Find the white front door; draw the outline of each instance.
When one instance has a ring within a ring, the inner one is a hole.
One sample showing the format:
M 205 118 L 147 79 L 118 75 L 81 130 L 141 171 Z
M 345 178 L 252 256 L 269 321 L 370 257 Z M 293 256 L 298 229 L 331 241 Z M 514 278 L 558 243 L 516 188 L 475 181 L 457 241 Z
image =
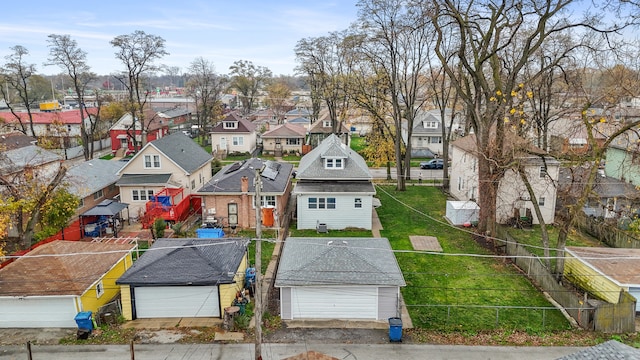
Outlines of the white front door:
M 216 286 L 167 286 L 163 287 L 134 287 L 136 318 L 183 317 L 220 317 L 220 309 L 218 299 L 218 290 Z
M 221 137 L 220 140 L 220 149 L 223 150 L 227 150 L 227 142 L 225 137 Z

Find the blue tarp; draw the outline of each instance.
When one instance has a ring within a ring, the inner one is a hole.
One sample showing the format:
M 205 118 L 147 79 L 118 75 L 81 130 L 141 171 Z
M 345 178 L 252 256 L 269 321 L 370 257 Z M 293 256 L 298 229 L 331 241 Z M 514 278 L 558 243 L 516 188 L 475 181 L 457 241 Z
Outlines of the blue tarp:
M 170 207 L 172 205 L 171 202 L 171 197 L 169 196 L 153 196 L 152 199 L 155 202 L 157 202 L 163 205 L 164 206 Z

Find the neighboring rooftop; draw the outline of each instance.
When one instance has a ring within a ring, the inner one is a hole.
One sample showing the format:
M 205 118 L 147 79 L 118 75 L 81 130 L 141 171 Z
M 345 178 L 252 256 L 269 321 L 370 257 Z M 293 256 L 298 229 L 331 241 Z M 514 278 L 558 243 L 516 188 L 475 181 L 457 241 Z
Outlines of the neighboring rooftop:
M 154 147 L 165 155 L 178 166 L 190 174 L 199 169 L 207 163 L 212 161 L 213 157 L 208 153 L 192 139 L 188 136 L 179 131 L 155 140 L 146 145 Z
M 278 162 L 256 158 L 252 158 L 247 160 L 227 165 L 223 168 L 201 188 L 197 192 L 201 194 L 232 193 L 241 193 L 241 177 L 247 177 L 249 186 L 248 193 L 255 193 L 255 188 L 254 181 L 256 169 L 263 169 L 261 174 L 262 178 L 262 194 L 280 194 L 284 192 L 290 180 L 293 169 L 293 165 L 286 162 Z
M 81 198 L 88 196 L 117 182 L 119 178 L 117 172 L 123 167 L 125 163 L 115 160 L 92 159 L 72 167 L 68 170 L 64 180 L 69 184 L 69 192 Z

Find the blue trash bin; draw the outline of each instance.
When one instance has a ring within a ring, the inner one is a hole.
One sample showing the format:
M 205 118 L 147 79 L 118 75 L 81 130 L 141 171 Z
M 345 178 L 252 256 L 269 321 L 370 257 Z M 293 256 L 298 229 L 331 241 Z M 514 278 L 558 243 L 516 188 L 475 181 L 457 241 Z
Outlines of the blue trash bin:
M 388 319 L 389 323 L 389 336 L 390 342 L 401 342 L 402 340 L 402 322 L 401 318 L 395 317 L 393 317 Z
M 80 312 L 75 316 L 75 320 L 78 327 L 80 329 L 88 330 L 90 333 L 93 329 L 92 312 L 90 311 L 86 311 L 84 312 Z

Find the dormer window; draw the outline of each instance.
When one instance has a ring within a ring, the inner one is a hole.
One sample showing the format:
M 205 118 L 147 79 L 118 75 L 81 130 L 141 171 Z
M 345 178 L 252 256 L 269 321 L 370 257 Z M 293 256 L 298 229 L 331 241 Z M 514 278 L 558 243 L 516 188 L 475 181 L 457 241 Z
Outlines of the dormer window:
M 226 129 L 237 129 L 238 127 L 238 123 L 234 121 L 224 121 L 223 124 L 223 128 Z
M 343 169 L 344 167 L 344 159 L 340 158 L 326 158 L 325 161 L 325 169 Z
M 437 129 L 438 127 L 438 122 L 436 121 L 423 121 L 423 127 L 426 128 L 430 128 Z

